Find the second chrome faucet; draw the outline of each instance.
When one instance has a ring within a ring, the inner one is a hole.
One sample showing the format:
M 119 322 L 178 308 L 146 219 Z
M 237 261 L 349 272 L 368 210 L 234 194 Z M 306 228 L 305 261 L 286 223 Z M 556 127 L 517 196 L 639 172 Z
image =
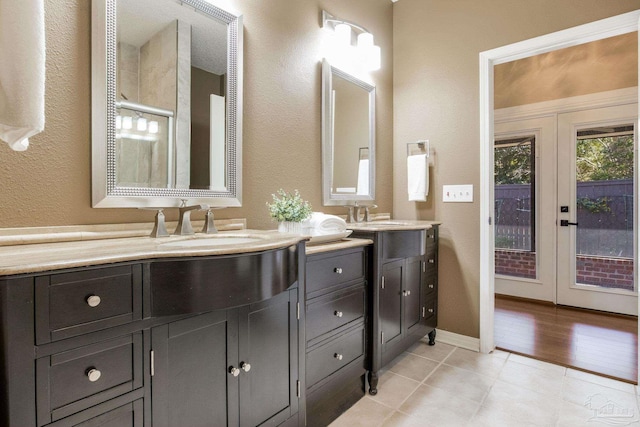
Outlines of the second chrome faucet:
M 209 205 L 204 204 L 200 204 L 188 206 L 186 204 L 186 200 L 182 200 L 182 205 L 179 209 L 179 218 L 177 227 L 173 234 L 176 235 L 191 235 L 195 234 L 191 224 L 190 217 L 191 212 L 195 210 L 207 210 L 207 219 L 211 218 L 211 222 L 213 222 L 213 214 L 211 213 Z M 205 221 L 205 229 L 207 226 L 208 221 Z

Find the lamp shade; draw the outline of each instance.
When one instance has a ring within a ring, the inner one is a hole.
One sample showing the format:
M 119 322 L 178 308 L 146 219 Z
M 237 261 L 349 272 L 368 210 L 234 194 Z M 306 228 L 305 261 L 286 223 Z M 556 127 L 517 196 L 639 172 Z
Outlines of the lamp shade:
M 348 24 L 340 23 L 335 25 L 335 29 L 336 37 L 339 43 L 346 45 L 351 45 L 351 28 Z

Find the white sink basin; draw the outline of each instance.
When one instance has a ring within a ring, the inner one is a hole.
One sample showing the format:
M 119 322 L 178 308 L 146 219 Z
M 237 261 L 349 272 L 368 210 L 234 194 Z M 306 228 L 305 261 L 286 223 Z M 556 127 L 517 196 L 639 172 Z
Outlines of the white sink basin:
M 223 246 L 243 244 L 264 242 L 264 238 L 249 236 L 234 236 L 213 235 L 205 237 L 174 241 L 160 244 L 162 247 L 179 248 L 211 248 Z

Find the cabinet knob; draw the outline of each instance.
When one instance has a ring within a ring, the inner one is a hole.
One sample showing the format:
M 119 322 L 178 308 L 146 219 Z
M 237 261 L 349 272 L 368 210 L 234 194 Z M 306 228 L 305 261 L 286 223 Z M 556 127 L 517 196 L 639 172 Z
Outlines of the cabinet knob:
M 338 267 L 336 267 L 335 269 L 334 267 L 334 272 L 338 274 L 342 274 L 343 270 L 342 272 L 342 268 Z
M 430 259 L 427 261 L 431 264 L 434 264 L 435 263 L 435 259 Z
M 334 314 L 335 316 L 339 318 L 343 317 L 343 312 L 339 311 L 335 311 Z
M 229 373 L 235 377 L 237 377 L 240 373 L 240 369 L 236 368 L 232 366 L 230 366 L 228 370 Z
M 90 295 L 86 300 L 87 304 L 91 307 L 96 307 L 101 303 L 101 299 L 99 296 L 95 295 Z
M 429 313 L 433 313 L 434 311 L 435 310 L 431 308 L 429 309 L 428 310 Z
M 339 360 L 339 361 L 343 359 L 343 355 L 338 353 L 335 353 L 334 356 L 335 359 Z
M 251 369 L 251 365 L 249 363 L 241 362 L 240 367 L 244 372 L 249 372 Z
M 434 284 L 430 284 L 427 286 L 431 289 L 434 289 Z
M 408 290 L 404 291 L 402 291 L 403 296 L 408 296 L 410 295 L 410 291 Z
M 409 296 L 410 294 L 410 290 L 407 290 L 406 292 L 406 296 Z
M 95 368 L 91 368 L 87 370 L 86 375 L 88 378 L 90 382 L 95 382 L 99 380 L 101 376 L 101 371 Z

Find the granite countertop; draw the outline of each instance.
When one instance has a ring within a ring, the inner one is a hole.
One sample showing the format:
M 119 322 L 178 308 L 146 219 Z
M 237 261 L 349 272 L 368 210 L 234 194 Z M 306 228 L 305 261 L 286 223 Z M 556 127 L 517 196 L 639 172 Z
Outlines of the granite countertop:
M 362 246 L 366 246 L 373 243 L 373 241 L 368 239 L 350 238 L 345 238 L 340 240 L 313 245 L 306 244 L 306 254 L 310 255 L 332 251 Z
M 89 226 L 52 227 L 13 229 L 0 229 L 0 276 L 32 273 L 121 262 L 160 258 L 241 254 L 284 248 L 309 239 L 308 236 L 280 233 L 275 230 L 256 230 L 246 229 L 246 221 L 242 219 L 216 220 L 216 226 L 222 231 L 213 235 L 173 236 L 158 238 L 149 237 L 150 224 L 116 224 Z M 371 222 L 348 224 L 348 229 L 359 231 L 386 231 L 428 229 L 441 222 L 406 220 L 384 220 Z M 345 238 L 340 240 L 312 245 L 306 244 L 306 253 L 310 255 L 372 244 L 371 239 Z M 169 229 L 174 223 L 168 223 Z
M 442 222 L 438 221 L 408 220 L 385 220 L 381 221 L 377 221 L 354 223 L 347 223 L 347 229 L 357 231 L 395 231 L 412 230 L 429 229 L 433 226 L 442 224 Z
M 214 235 L 174 236 L 158 238 L 144 237 L 134 237 L 70 241 L 0 246 L 0 276 L 49 271 L 75 267 L 80 267 L 118 262 L 160 258 L 191 256 L 223 255 L 249 253 L 288 247 L 308 238 L 304 236 L 282 233 L 272 230 L 239 230 L 237 231 L 223 231 Z M 214 245 L 181 246 L 181 242 L 206 239 L 211 238 Z M 220 239 L 230 239 L 222 245 Z M 250 238 L 251 242 L 244 242 Z

